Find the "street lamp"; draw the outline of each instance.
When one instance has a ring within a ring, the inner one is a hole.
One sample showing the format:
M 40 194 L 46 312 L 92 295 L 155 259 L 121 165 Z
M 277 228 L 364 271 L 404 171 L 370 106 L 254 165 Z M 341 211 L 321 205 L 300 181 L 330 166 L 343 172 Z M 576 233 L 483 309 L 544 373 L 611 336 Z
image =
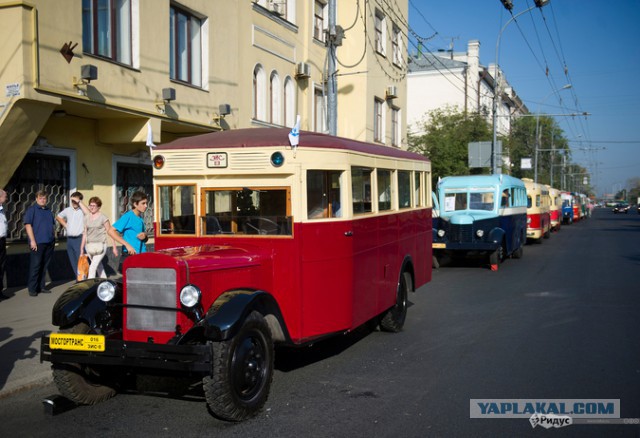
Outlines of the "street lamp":
M 550 93 L 539 103 L 536 120 L 536 141 L 534 163 L 534 182 L 538 183 L 538 157 L 540 146 L 540 137 L 541 133 L 539 131 L 539 122 L 540 108 L 545 101 L 551 96 L 560 92 L 560 91 L 572 88 L 572 84 L 567 84 L 560 88 L 561 89 L 554 90 Z
M 492 106 L 493 116 L 493 138 L 491 148 L 491 170 L 494 175 L 497 171 L 496 159 L 497 129 L 497 101 L 500 88 L 498 71 L 499 67 L 499 45 L 502 34 L 508 25 L 518 17 L 530 11 L 535 8 L 541 8 L 547 4 L 551 0 L 534 0 L 535 5 L 511 17 L 505 24 L 500 31 L 496 43 L 496 60 L 494 68 L 494 90 Z M 503 0 L 502 2 L 505 8 L 511 12 L 513 5 L 511 0 Z

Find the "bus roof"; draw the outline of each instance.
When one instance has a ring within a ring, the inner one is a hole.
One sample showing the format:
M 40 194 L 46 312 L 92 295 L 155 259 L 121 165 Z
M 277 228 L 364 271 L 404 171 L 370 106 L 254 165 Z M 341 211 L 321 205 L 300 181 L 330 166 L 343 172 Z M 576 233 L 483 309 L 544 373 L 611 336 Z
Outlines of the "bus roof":
M 247 128 L 215 132 L 178 139 L 165 144 L 158 145 L 155 149 L 159 150 L 180 149 L 210 149 L 283 146 L 290 147 L 288 135 L 292 131 L 288 128 Z M 387 146 L 367 143 L 310 131 L 300 131 L 298 148 L 324 148 L 360 152 L 372 155 L 384 156 L 402 159 L 429 161 L 425 156 L 416 153 Z
M 519 179 L 508 175 L 500 174 L 494 174 L 490 175 L 477 175 L 455 176 L 444 177 L 438 184 L 438 187 L 446 188 L 450 187 L 481 186 L 517 186 L 524 187 L 524 183 Z

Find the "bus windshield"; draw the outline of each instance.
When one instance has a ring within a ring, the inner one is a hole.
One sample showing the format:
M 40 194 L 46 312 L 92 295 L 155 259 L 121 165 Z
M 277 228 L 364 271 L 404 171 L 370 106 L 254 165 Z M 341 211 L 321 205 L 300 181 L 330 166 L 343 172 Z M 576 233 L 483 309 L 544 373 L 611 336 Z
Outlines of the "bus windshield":
M 479 210 L 490 211 L 494 210 L 495 200 L 494 190 L 489 191 L 477 191 L 467 192 L 451 191 L 453 192 L 446 191 L 444 201 L 444 212 L 470 210 Z

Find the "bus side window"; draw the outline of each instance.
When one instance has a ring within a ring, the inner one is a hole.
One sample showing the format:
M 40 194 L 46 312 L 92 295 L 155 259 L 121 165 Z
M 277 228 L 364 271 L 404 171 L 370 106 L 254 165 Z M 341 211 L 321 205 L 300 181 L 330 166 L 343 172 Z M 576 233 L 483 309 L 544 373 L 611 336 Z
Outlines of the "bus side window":
M 307 170 L 307 215 L 309 219 L 334 218 L 342 216 L 341 201 L 340 171 Z
M 399 208 L 409 208 L 412 206 L 411 197 L 411 175 L 409 171 L 398 171 L 398 188 Z
M 351 171 L 352 173 L 352 190 L 353 214 L 369 213 L 372 212 L 371 195 L 371 181 L 372 169 L 369 168 L 353 167 Z
M 509 200 L 510 196 L 509 189 L 504 189 L 502 193 L 501 200 L 501 207 L 508 207 L 509 205 Z

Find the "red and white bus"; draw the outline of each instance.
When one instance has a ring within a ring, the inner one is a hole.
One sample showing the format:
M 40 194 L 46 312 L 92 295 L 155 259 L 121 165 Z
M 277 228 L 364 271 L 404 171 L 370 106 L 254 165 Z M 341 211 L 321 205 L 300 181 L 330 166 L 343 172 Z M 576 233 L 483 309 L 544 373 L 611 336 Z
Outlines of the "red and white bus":
M 303 131 L 297 148 L 289 146 L 288 129 L 254 129 L 221 132 L 186 138 L 156 147 L 154 160 L 155 216 L 155 251 L 131 256 L 125 261 L 122 282 L 94 280 L 82 282 L 63 295 L 64 305 L 54 309 L 54 320 L 63 332 L 43 339 L 43 360 L 51 360 L 60 392 L 78 403 L 94 403 L 115 394 L 109 385 L 116 369 L 139 367 L 202 374 L 206 401 L 212 413 L 219 418 L 238 421 L 256 414 L 266 402 L 273 371 L 274 345 L 306 345 L 324 337 L 347 332 L 372 320 L 385 331 L 401 331 L 407 314 L 408 294 L 431 280 L 432 252 L 430 164 L 425 157 L 407 151 Z M 77 363 L 90 383 L 68 387 L 70 369 L 63 362 Z M 79 335 L 83 341 L 96 340 L 92 351 L 72 351 L 67 348 Z
M 563 202 L 560 190 L 553 188 L 549 188 L 550 204 L 550 225 L 552 230 L 557 231 L 560 229 L 563 219 L 562 208 Z
M 538 243 L 542 243 L 542 238 L 549 238 L 551 229 L 550 208 L 550 202 L 549 186 L 544 184 L 536 183 L 531 178 L 522 178 L 522 181 L 525 183 L 527 195 L 527 238 L 532 240 Z

